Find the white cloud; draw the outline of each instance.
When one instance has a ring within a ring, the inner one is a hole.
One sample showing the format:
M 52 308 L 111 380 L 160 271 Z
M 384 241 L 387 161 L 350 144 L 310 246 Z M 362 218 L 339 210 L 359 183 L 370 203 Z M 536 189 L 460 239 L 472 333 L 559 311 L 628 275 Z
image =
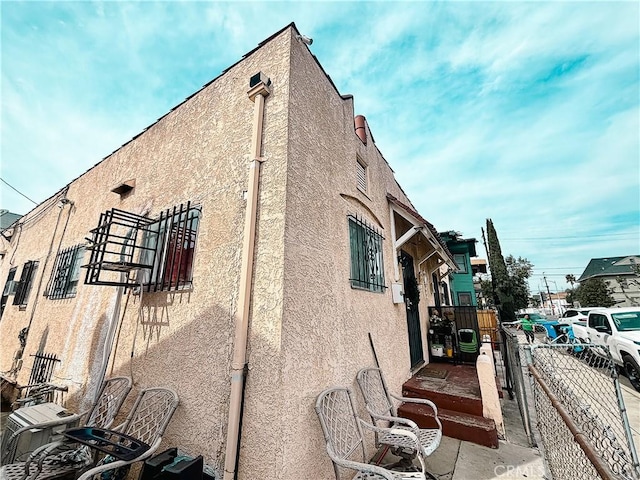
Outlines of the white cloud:
M 577 242 L 504 240 L 503 252 L 526 257 L 541 266 L 584 264 L 593 256 L 638 253 L 639 171 L 639 7 L 637 3 L 577 2 L 313 2 L 309 3 L 245 2 L 56 2 L 35 4 L 14 2 L 2 4 L 2 176 L 39 202 L 110 153 L 277 30 L 294 20 L 301 32 L 314 38 L 312 49 L 341 92 L 354 94 L 356 111 L 366 116 L 377 143 L 418 210 L 440 229 L 454 229 L 477 238 L 488 216 L 504 238 L 565 237 L 569 234 L 610 233 L 611 237 L 593 237 Z M 2 206 L 25 213 L 32 205 L 7 188 L 2 188 Z

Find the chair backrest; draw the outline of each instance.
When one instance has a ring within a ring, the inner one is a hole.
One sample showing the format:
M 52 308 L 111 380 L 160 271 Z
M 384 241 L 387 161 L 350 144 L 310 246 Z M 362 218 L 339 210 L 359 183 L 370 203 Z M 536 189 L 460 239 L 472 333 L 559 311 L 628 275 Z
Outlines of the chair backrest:
M 364 438 L 362 430 L 357 418 L 350 390 L 342 387 L 334 387 L 321 392 L 317 399 L 315 408 L 318 415 L 326 443 L 327 451 L 332 460 L 354 460 L 360 462 L 365 460 Z M 334 467 L 336 478 L 340 479 L 340 473 L 338 467 L 334 461 Z
M 130 377 L 114 377 L 104 381 L 102 385 L 96 401 L 91 409 L 85 422 L 86 426 L 93 426 L 101 428 L 109 428 L 113 422 L 125 399 L 132 387 L 132 381 Z
M 179 402 L 178 396 L 175 391 L 167 388 L 149 388 L 141 391 L 138 396 L 133 407 L 128 416 L 122 432 L 135 438 L 151 446 L 162 436 Z
M 478 348 L 478 343 L 477 338 L 476 331 L 472 329 L 460 329 L 458 332 L 459 339 L 459 343 L 460 351 L 464 353 L 476 353 Z
M 373 414 L 383 416 L 390 416 L 397 417 L 397 411 L 389 395 L 387 386 L 383 376 L 382 371 L 378 368 L 368 367 L 360 370 L 357 374 L 357 381 L 363 396 L 367 409 L 371 416 L 372 421 L 375 425 L 380 426 L 380 420 L 376 418 Z

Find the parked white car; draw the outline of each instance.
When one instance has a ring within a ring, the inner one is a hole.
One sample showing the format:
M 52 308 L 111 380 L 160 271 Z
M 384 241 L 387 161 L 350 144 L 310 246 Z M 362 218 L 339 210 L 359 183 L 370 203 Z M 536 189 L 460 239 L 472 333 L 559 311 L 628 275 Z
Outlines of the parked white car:
M 586 326 L 580 323 L 574 323 L 572 327 L 574 338 L 582 343 L 589 343 L 607 347 L 615 363 L 622 367 L 630 382 L 636 390 L 640 392 L 640 307 L 627 307 L 623 308 L 593 309 L 589 312 Z
M 577 322 L 586 325 L 588 315 L 589 311 L 599 308 L 600 307 L 589 307 L 585 308 L 571 308 L 566 310 L 558 320 L 562 323 L 572 324 Z

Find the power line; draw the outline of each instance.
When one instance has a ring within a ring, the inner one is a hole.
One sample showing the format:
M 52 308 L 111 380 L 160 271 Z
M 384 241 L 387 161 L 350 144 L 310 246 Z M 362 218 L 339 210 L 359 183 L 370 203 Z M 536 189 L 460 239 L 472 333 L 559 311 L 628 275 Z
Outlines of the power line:
M 626 232 L 624 233 L 598 234 L 590 235 L 565 236 L 551 237 L 521 237 L 515 238 L 515 237 L 500 239 L 503 240 L 515 240 L 519 241 L 542 240 L 549 240 L 572 239 L 576 239 L 589 238 L 602 237 L 623 236 L 638 235 L 634 232 Z
M 5 179 L 0 178 L 0 180 L 12 189 L 25 198 L 33 203 L 33 204 L 38 205 L 38 203 L 31 199 L 4 180 Z

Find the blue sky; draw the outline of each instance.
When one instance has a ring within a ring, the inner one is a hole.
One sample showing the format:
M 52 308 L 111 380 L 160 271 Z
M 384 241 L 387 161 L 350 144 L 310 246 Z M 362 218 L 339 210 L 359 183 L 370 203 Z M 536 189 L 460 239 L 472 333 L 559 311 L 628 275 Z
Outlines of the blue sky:
M 354 94 L 356 114 L 365 114 L 377 144 L 418 211 L 440 230 L 455 230 L 479 240 L 487 217 L 493 219 L 504 253 L 527 258 L 536 266 L 531 285 L 536 291 L 545 272 L 551 290 L 565 288 L 565 274 L 580 275 L 591 258 L 640 254 L 640 15 L 638 2 L 51 2 L 2 2 L 1 8 L 1 177 L 33 200 L 43 201 L 138 133 L 276 31 L 294 20 L 300 31 L 314 40 L 311 48 L 342 94 Z M 27 213 L 34 205 L 2 183 L 1 206 L 17 213 Z M 485 256 L 480 240 L 478 254 Z

